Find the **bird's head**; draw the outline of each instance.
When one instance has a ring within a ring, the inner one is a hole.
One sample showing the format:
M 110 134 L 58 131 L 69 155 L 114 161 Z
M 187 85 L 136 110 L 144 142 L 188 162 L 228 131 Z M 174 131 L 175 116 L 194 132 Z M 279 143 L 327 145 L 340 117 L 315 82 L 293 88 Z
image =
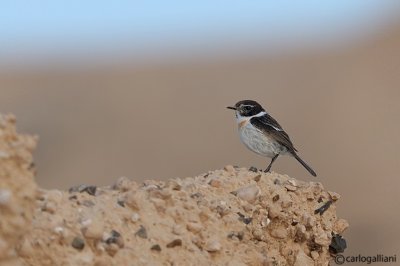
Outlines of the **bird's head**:
M 237 116 L 248 117 L 250 117 L 258 114 L 265 111 L 261 105 L 255 101 L 251 100 L 244 100 L 237 102 L 233 107 L 231 106 L 226 107 L 229 109 L 235 110 Z

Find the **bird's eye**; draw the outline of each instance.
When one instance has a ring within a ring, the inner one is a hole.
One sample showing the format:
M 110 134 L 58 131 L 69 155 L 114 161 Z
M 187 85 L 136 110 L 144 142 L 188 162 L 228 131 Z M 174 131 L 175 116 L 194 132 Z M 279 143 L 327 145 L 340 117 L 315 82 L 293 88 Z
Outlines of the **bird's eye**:
M 245 111 L 250 111 L 251 109 L 251 107 L 249 106 L 245 106 L 243 107 Z

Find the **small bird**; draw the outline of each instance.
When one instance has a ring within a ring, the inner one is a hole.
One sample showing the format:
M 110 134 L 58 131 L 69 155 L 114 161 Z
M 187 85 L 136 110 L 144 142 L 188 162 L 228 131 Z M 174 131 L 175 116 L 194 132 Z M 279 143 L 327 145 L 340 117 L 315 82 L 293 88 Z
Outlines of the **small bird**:
M 243 100 L 236 103 L 234 107 L 229 106 L 228 109 L 235 110 L 240 137 L 241 141 L 252 151 L 262 156 L 272 158 L 270 163 L 265 171 L 265 172 L 269 172 L 272 165 L 279 155 L 287 154 L 291 155 L 306 168 L 311 175 L 316 176 L 315 171 L 297 155 L 297 151 L 295 148 L 288 135 L 276 120 L 267 113 L 260 104 L 252 100 Z

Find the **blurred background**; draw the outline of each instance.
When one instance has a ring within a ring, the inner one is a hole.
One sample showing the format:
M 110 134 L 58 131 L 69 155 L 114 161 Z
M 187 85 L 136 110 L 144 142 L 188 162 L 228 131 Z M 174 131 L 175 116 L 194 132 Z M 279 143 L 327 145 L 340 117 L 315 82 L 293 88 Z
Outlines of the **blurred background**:
M 345 234 L 349 246 L 344 255 L 395 255 L 400 245 L 399 185 L 400 105 L 400 2 L 383 0 L 327 1 L 202 1 L 197 3 L 185 1 L 74 1 L 43 1 L 39 4 L 25 1 L 3 1 L 0 10 L 0 113 L 12 112 L 17 116 L 19 131 L 40 135 L 40 141 L 35 156 L 38 170 L 37 181 L 42 187 L 64 189 L 80 183 L 111 185 L 119 176 L 128 176 L 138 180 L 193 176 L 231 164 L 239 166 L 265 168 L 270 161 L 250 152 L 239 141 L 234 114 L 225 107 L 243 99 L 256 99 L 279 121 L 290 135 L 302 158 L 316 170 L 318 177 L 313 179 L 293 158 L 281 157 L 274 165 L 273 170 L 302 180 L 322 182 L 326 188 L 342 195 L 339 205 L 339 215 L 348 220 L 351 226 Z

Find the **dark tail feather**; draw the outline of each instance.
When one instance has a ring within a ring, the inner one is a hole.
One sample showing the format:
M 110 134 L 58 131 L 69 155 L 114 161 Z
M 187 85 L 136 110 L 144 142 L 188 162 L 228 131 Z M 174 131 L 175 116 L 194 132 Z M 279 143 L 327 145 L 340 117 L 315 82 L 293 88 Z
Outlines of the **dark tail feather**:
M 294 152 L 293 155 L 298 161 L 298 162 L 302 164 L 303 167 L 307 169 L 309 173 L 315 177 L 317 176 L 314 170 L 305 162 Z

